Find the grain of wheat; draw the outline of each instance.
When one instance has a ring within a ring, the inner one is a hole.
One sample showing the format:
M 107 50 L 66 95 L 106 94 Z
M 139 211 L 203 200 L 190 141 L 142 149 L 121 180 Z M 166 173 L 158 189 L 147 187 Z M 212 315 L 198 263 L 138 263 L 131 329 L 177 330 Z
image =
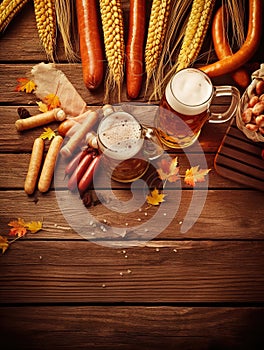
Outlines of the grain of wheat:
M 55 0 L 34 0 L 34 7 L 37 27 L 40 40 L 45 50 L 48 60 L 54 60 L 54 51 L 56 39 L 56 19 Z
M 171 0 L 153 0 L 148 28 L 147 40 L 145 50 L 145 63 L 147 78 L 146 87 L 146 91 L 150 81 L 153 76 L 154 76 L 162 50 L 162 47 L 164 43 L 164 39 L 166 32 L 168 21 L 170 5 Z
M 196 59 L 199 53 L 205 37 L 209 24 L 211 18 L 212 10 L 213 9 L 215 0 L 194 0 L 192 6 L 186 29 L 184 37 L 178 58 L 177 63 L 177 71 L 181 69 L 185 68 L 191 65 Z
M 28 1 L 29 0 L 3 0 L 0 5 L 0 32 L 2 32 L 8 25 L 14 17 L 22 8 Z
M 117 100 L 120 101 L 121 99 L 121 90 L 123 81 L 124 73 L 124 58 L 125 54 L 124 35 L 124 27 L 122 9 L 120 0 L 100 0 L 100 8 L 102 23 L 103 32 L 104 38 L 105 52 L 108 64 L 108 68 L 105 85 L 105 103 L 109 102 L 109 98 L 110 94 L 113 95 L 113 92 L 117 92 Z

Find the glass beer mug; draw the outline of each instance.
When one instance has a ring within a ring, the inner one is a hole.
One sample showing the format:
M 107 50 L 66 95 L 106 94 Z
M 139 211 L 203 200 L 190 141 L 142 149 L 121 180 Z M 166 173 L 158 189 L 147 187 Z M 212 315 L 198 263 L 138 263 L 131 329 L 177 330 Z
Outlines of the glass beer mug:
M 170 148 L 183 148 L 192 145 L 197 139 L 203 126 L 208 119 L 211 122 L 218 123 L 227 121 L 235 114 L 240 98 L 240 93 L 235 87 L 229 86 L 220 86 L 214 87 L 209 77 L 201 70 L 194 68 L 185 68 L 176 73 L 171 79 L 166 88 L 164 95 L 161 100 L 158 111 L 155 118 L 155 124 L 157 135 L 162 143 Z M 231 100 L 228 110 L 223 113 L 210 113 L 210 107 L 213 97 L 230 96 Z
M 104 116 L 100 122 L 97 131 L 97 139 L 99 150 L 103 153 L 102 162 L 105 170 L 112 179 L 121 182 L 131 182 L 137 180 L 145 174 L 149 166 L 149 160 L 158 157 L 164 150 L 152 140 L 153 130 L 143 127 L 132 114 L 122 111 L 113 112 Z

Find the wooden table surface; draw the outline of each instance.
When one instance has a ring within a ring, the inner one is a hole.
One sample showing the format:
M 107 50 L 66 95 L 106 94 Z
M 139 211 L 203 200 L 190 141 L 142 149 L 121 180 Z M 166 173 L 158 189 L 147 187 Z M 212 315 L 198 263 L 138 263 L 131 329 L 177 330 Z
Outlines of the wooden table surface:
M 17 108 L 24 105 L 33 114 L 38 112 L 35 96 L 15 91 L 17 78 L 24 76 L 34 65 L 47 59 L 40 45 L 34 19 L 33 5 L 30 1 L 17 16 L 0 38 L 0 116 L 1 120 L 0 151 L 1 168 L 0 173 L 0 235 L 8 234 L 10 221 L 19 218 L 27 220 L 43 220 L 44 229 L 35 235 L 29 234 L 14 243 L 0 258 L 0 345 L 6 349 L 188 349 L 258 349 L 257 344 L 263 343 L 264 313 L 264 236 L 263 215 L 264 209 L 263 192 L 218 175 L 214 168 L 214 158 L 230 123 L 205 125 L 199 138 L 210 171 L 207 194 L 206 182 L 196 191 L 182 183 L 182 188 L 170 189 L 167 201 L 179 206 L 169 224 L 159 235 L 139 246 L 125 248 L 123 240 L 115 238 L 116 247 L 107 246 L 107 235 L 92 242 L 93 227 L 85 229 L 85 238 L 70 226 L 62 212 L 53 186 L 48 193 L 42 194 L 37 191 L 31 196 L 26 195 L 23 188 L 33 141 L 43 131 L 42 127 L 22 133 L 16 131 L 14 124 L 18 117 Z M 103 90 L 91 94 L 83 85 L 81 63 L 68 63 L 65 59 L 61 42 L 58 37 L 56 67 L 64 72 L 88 105 L 102 106 Z M 111 212 L 102 204 L 89 209 L 99 221 L 122 226 L 125 222 L 130 229 L 139 222 L 146 222 L 154 209 L 146 209 L 147 205 L 143 203 L 142 208 L 126 215 L 118 212 Z M 198 218 L 187 232 L 181 229 L 191 200 L 199 191 L 207 196 Z M 127 201 L 131 194 L 129 186 L 115 183 L 115 191 L 122 200 Z M 196 151 L 191 147 L 187 153 L 177 152 L 182 170 L 188 168 L 188 160 Z M 254 69 L 263 59 L 259 50 L 248 67 Z M 232 83 L 231 77 L 227 76 L 213 82 Z M 70 195 L 68 191 L 62 190 L 61 196 L 68 200 Z M 128 2 L 122 1 L 127 19 Z M 123 101 L 127 100 L 124 88 Z

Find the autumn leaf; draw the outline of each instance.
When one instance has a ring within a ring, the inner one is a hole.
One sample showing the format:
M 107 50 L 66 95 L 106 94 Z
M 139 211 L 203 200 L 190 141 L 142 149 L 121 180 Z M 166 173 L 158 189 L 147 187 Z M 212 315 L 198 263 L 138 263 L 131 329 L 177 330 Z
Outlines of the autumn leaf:
M 39 111 L 44 113 L 48 111 L 48 107 L 47 104 L 46 104 L 41 101 L 37 101 L 37 103 L 39 107 Z
M 42 222 L 40 221 L 33 221 L 25 223 L 25 227 L 32 233 L 36 233 L 42 229 Z
M 14 221 L 10 221 L 8 225 L 12 227 L 9 232 L 10 235 L 15 236 L 22 237 L 26 235 L 27 229 L 25 227 L 25 222 L 24 220 L 19 218 L 18 220 Z
M 2 254 L 4 254 L 7 249 L 8 249 L 9 245 L 7 238 L 6 238 L 2 236 L 0 236 L 0 249 L 2 250 Z
M 201 182 L 205 181 L 205 177 L 209 172 L 212 169 L 199 169 L 199 166 L 194 166 L 196 167 L 191 167 L 191 168 L 186 170 L 184 181 L 187 185 L 189 185 L 193 187 L 195 186 L 196 182 Z
M 35 233 L 42 229 L 42 223 L 41 221 L 37 221 L 25 222 L 23 219 L 19 218 L 19 219 L 14 221 L 10 221 L 10 222 L 8 225 L 12 227 L 10 230 L 9 234 L 14 236 L 23 237 L 29 230 L 31 233 Z
M 155 188 L 151 193 L 151 194 L 146 197 L 147 201 L 148 204 L 155 205 L 155 206 L 161 204 L 159 203 L 164 202 L 164 197 L 167 195 L 159 193 L 159 191 Z
M 61 104 L 58 96 L 54 94 L 50 94 L 45 97 L 44 97 L 43 101 L 47 106 L 49 111 L 50 110 L 54 110 L 52 109 L 57 108 L 61 106 Z
M 177 156 L 176 158 L 169 160 L 167 158 L 162 159 L 159 165 L 161 167 L 157 169 L 157 171 L 161 180 L 163 180 L 171 182 L 175 182 L 180 179 L 179 172 L 178 161 Z
M 43 140 L 47 139 L 51 140 L 52 138 L 56 136 L 55 130 L 54 132 L 50 127 L 48 127 L 43 129 L 45 130 L 40 136 L 40 138 L 44 139 Z
M 30 93 L 34 90 L 36 89 L 36 85 L 33 81 L 28 79 L 29 78 L 18 78 L 17 81 L 20 84 L 16 86 L 16 91 L 25 91 L 26 93 Z

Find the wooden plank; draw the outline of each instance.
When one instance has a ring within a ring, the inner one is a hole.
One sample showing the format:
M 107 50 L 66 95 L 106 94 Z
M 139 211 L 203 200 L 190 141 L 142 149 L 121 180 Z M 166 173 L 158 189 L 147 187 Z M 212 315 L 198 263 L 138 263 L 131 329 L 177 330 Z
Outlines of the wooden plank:
M 218 151 L 215 160 L 215 167 L 217 172 L 221 175 L 234 181 L 236 181 L 246 186 L 250 186 L 260 190 L 264 190 L 264 163 L 261 156 L 261 152 L 264 146 L 260 143 L 253 142 L 246 137 L 236 126 L 235 120 L 233 120 L 230 125 Z
M 237 302 L 264 302 L 264 242 L 222 241 L 209 241 L 149 242 L 143 247 L 125 248 L 121 245 L 118 249 L 92 243 L 88 241 L 43 241 L 39 242 L 28 240 L 15 243 L 1 259 L 1 268 L 0 285 L 1 303 L 57 303 L 76 302 L 95 303 L 102 302 L 106 303 L 123 301 L 140 303 L 205 302 Z
M 236 308 L 230 307 L 209 307 L 145 306 L 118 306 L 114 307 L 108 306 L 45 306 L 37 307 L 32 306 L 28 307 L 1 307 L 1 331 L 0 340 L 5 349 L 60 349 L 129 349 L 174 349 L 178 348 L 183 349 L 203 350 L 208 349 L 239 349 L 243 350 L 256 349 L 263 341 L 263 321 L 264 309 L 253 307 Z
M 7 225 L 11 219 L 22 217 L 27 221 L 38 220 L 43 220 L 45 230 L 33 237 L 37 239 L 48 238 L 55 239 L 80 239 L 79 235 L 71 228 L 72 220 L 86 220 L 84 225 L 87 238 L 94 239 L 112 237 L 111 231 L 103 233 L 100 227 L 106 221 L 108 226 L 123 228 L 128 233 L 128 237 L 135 237 L 133 233 L 140 222 L 145 225 L 155 222 L 155 230 L 160 233 L 157 238 L 182 239 L 186 238 L 191 239 L 195 238 L 210 239 L 264 239 L 263 216 L 264 205 L 262 192 L 246 190 L 240 191 L 236 190 L 209 190 L 202 212 L 195 223 L 195 213 L 187 214 L 193 195 L 192 191 L 183 191 L 180 203 L 177 203 L 177 199 L 180 194 L 177 190 L 168 192 L 167 201 L 168 206 L 164 205 L 162 209 L 152 208 L 144 204 L 128 214 L 120 212 L 114 205 L 108 209 L 106 205 L 99 205 L 85 209 L 76 197 L 68 192 L 61 192 L 58 203 L 53 190 L 43 195 L 39 194 L 29 197 L 22 191 L 0 191 L 0 226 L 2 234 L 8 233 L 9 229 Z M 114 190 L 113 194 L 122 204 L 132 197 L 126 191 Z M 186 232 L 182 232 L 182 223 L 194 220 L 193 226 Z M 95 229 L 90 223 L 93 217 L 98 224 Z M 111 199 L 108 192 L 101 192 L 101 195 Z M 165 224 L 169 226 L 164 228 L 164 213 L 167 214 Z M 80 234 L 84 230 L 74 226 Z M 150 221 L 155 213 L 156 218 Z M 84 209 L 80 214 L 80 207 Z
M 0 154 L 0 164 L 2 164 L 0 171 L 0 189 L 23 189 L 24 181 L 26 177 L 28 166 L 30 159 L 30 153 L 19 153 L 17 154 L 9 153 L 7 154 Z M 209 188 L 243 188 L 245 187 L 231 180 L 224 178 L 214 171 L 214 154 L 206 154 L 207 167 L 211 170 L 209 174 Z M 190 166 L 188 159 L 183 155 L 172 155 L 172 157 L 177 156 L 180 163 L 181 174 L 184 174 L 185 172 Z M 151 168 L 143 178 L 149 180 L 149 185 L 154 185 L 153 179 L 156 178 L 158 184 L 158 178 L 155 169 Z M 61 162 L 61 166 L 56 171 L 60 172 L 63 176 L 60 186 L 56 184 L 57 189 L 60 187 L 67 185 L 68 178 L 64 179 L 64 173 L 67 162 Z M 125 185 L 117 182 L 113 182 L 113 188 L 119 188 L 130 187 L 130 185 Z M 103 184 L 105 174 L 101 171 L 98 171 L 96 176 L 101 178 L 99 182 Z M 191 188 L 182 182 L 178 182 L 181 183 L 182 188 Z M 170 186 L 169 182 L 166 187 L 167 188 L 171 187 Z M 48 144 L 46 142 L 46 149 L 48 148 Z M 199 160 L 197 160 L 197 164 L 199 164 Z M 53 184 L 50 188 L 54 188 Z
M 18 118 L 17 110 L 17 106 L 0 106 L 1 133 L 0 136 L 0 152 L 30 152 L 35 138 L 39 136 L 43 131 L 43 127 L 36 128 L 18 133 L 15 128 L 15 122 Z M 205 152 L 216 152 L 228 126 L 228 123 L 216 124 L 207 123 L 204 127 L 198 140 L 201 147 Z M 197 146 L 195 145 L 185 149 L 184 152 L 189 153 L 197 152 Z M 37 107 L 29 107 L 24 105 L 30 112 L 33 115 L 38 113 Z M 152 125 L 153 121 L 143 116 L 140 121 Z M 57 128 L 59 124 L 57 123 L 53 123 L 46 126 L 50 126 L 53 130 Z M 223 108 L 219 105 L 219 109 Z M 93 106 L 91 107 L 95 108 L 97 107 Z M 1 92 L 0 97 L 1 99 Z

